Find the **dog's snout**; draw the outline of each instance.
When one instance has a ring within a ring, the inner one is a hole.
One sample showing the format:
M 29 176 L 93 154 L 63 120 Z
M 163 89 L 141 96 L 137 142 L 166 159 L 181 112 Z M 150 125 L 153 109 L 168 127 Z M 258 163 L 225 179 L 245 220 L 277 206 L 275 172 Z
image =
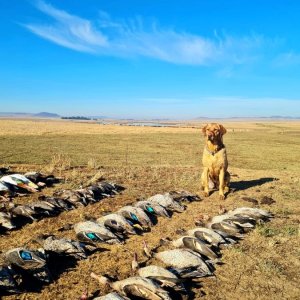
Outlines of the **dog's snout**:
M 213 132 L 208 132 L 207 134 L 208 138 L 212 138 L 214 136 Z

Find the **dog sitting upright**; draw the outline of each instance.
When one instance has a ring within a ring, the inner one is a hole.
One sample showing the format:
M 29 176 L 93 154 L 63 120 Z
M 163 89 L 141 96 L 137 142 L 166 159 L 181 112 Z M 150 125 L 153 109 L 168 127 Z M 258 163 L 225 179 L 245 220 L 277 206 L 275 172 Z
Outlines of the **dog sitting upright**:
M 225 193 L 229 192 L 230 173 L 227 171 L 228 165 L 227 156 L 225 147 L 223 143 L 223 136 L 226 132 L 226 129 L 222 125 L 215 123 L 211 123 L 203 127 L 202 130 L 206 138 L 205 148 L 204 149 L 202 163 L 203 161 L 203 172 L 201 178 L 201 187 L 204 191 L 205 197 L 209 196 L 209 188 L 211 188 L 219 186 L 219 196 L 220 200 L 225 200 Z

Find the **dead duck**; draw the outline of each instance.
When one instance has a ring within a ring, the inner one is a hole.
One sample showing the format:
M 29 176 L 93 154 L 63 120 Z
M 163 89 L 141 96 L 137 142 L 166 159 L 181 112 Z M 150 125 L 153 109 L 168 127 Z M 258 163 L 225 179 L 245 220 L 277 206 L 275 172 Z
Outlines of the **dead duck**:
M 43 196 L 39 197 L 39 200 L 43 201 L 51 205 L 56 207 L 58 210 L 63 211 L 67 211 L 71 210 L 75 208 L 76 207 L 69 202 L 69 201 L 54 197 L 50 197 Z
M 102 199 L 107 197 L 111 197 L 120 193 L 120 191 L 124 190 L 124 188 L 122 186 L 112 183 L 104 181 L 103 182 L 99 182 L 86 188 L 92 193 L 95 200 L 98 201 Z
M 41 245 L 46 252 L 52 253 L 56 254 L 60 256 L 69 256 L 73 257 L 77 259 L 83 259 L 87 258 L 87 256 L 84 247 L 78 242 L 70 239 L 64 238 L 58 238 L 53 235 L 40 235 L 34 240 L 37 242 Z
M 221 248 L 233 245 L 234 244 L 238 243 L 238 241 L 244 238 L 244 235 L 240 234 L 236 234 L 234 235 L 230 233 L 226 232 L 222 230 L 214 229 L 215 232 L 220 235 L 225 239 L 226 243 L 219 246 L 219 248 Z
M 200 201 L 201 199 L 198 195 L 190 193 L 191 192 L 185 191 L 172 191 L 168 193 L 170 194 L 170 196 L 176 201 L 181 203 L 182 202 L 187 202 Z
M 208 223 L 207 226 L 207 227 L 212 229 L 216 231 L 221 231 L 226 233 L 232 236 L 233 237 L 239 238 L 243 238 L 243 233 L 244 233 L 243 229 L 231 221 L 229 220 L 225 220 L 227 221 L 212 222 Z
M 56 183 L 60 183 L 60 179 L 52 175 L 46 175 L 39 172 L 28 172 L 23 175 L 28 179 L 31 180 L 31 181 L 39 186 L 51 186 Z
M 157 203 L 144 200 L 142 200 L 137 202 L 133 205 L 136 207 L 138 207 L 142 209 L 147 213 L 153 215 L 166 217 L 170 218 L 170 214 L 168 212 L 164 207 Z
M 149 230 L 152 225 L 153 225 L 150 219 L 144 211 L 140 208 L 127 205 L 129 206 L 125 206 L 120 209 L 119 208 L 118 214 L 119 214 L 134 224 L 138 224 L 142 226 L 144 230 Z
M 247 216 L 252 218 L 256 220 L 267 221 L 271 218 L 275 217 L 274 216 L 273 214 L 265 210 L 256 208 L 244 207 L 239 207 L 241 208 L 237 208 L 227 213 L 230 215 L 239 216 Z
M 201 240 L 195 237 L 189 236 L 184 236 L 172 242 L 173 246 L 177 248 L 186 248 L 198 253 L 203 256 L 215 262 L 217 262 L 219 256 L 212 250 Z
M 138 274 L 139 276 L 148 278 L 153 280 L 157 282 L 162 286 L 164 287 L 168 287 L 174 289 L 175 291 L 186 292 L 186 290 L 182 284 L 182 280 L 178 278 L 175 274 L 165 268 L 158 266 L 154 265 L 150 265 L 145 267 L 138 269 Z
M 35 211 L 37 216 L 42 216 L 40 217 L 47 216 L 55 216 L 61 213 L 61 209 L 54 205 L 46 201 L 36 201 L 29 204 L 29 206 Z
M 23 175 L 19 174 L 13 174 L 11 175 L 7 175 L 1 178 L 0 181 L 17 187 L 28 191 L 31 192 L 37 192 L 38 188 L 38 186 L 28 179 Z
M 116 195 L 120 193 L 122 191 L 126 189 L 123 186 L 113 183 L 105 181 L 104 181 L 94 184 L 97 186 L 101 189 L 104 194 L 112 196 L 112 195 Z
M 224 214 L 222 215 L 216 216 L 211 219 L 211 223 L 226 222 L 232 224 L 232 223 L 243 229 L 244 231 L 248 231 L 254 228 L 256 223 L 255 219 L 252 218 L 247 216 L 239 216 L 228 214 Z
M 213 230 L 209 228 L 202 227 L 198 227 L 187 231 L 187 234 L 190 236 L 194 236 L 201 240 L 205 241 L 215 247 L 218 247 L 223 244 L 226 244 L 227 242 L 222 235 L 219 234 Z
M 10 267 L 6 266 L 0 266 L 0 294 L 4 293 L 13 294 L 20 293 L 20 292 L 17 281 L 15 279 L 15 274 L 13 270 Z
M 11 230 L 16 228 L 16 227 L 12 220 L 12 215 L 8 212 L 1 212 L 0 210 L 0 227 L 4 228 L 6 230 Z
M 160 260 L 168 266 L 173 268 L 173 269 L 179 276 L 183 278 L 192 277 L 203 277 L 212 275 L 212 272 L 209 266 L 205 262 L 202 258 L 201 255 L 195 252 L 188 249 L 172 249 L 174 250 L 169 250 L 157 253 L 155 257 Z
M 86 199 L 80 192 L 72 190 L 63 190 L 61 191 L 56 192 L 52 195 L 54 196 L 69 202 L 73 206 L 77 208 L 84 206 L 86 206 L 88 203 Z
M 83 221 L 85 222 L 80 222 L 74 225 L 74 229 L 78 239 L 80 242 L 89 243 L 98 243 L 117 244 L 121 243 L 120 239 L 114 234 L 104 226 L 92 221 Z
M 51 282 L 51 276 L 47 265 L 46 258 L 43 252 L 37 250 L 35 251 L 29 250 L 25 248 L 15 248 L 5 252 L 4 259 L 7 264 L 12 266 L 12 268 L 17 268 L 21 269 L 25 272 L 30 274 L 38 280 L 47 283 Z
M 112 282 L 107 277 L 103 276 L 99 276 L 94 273 L 91 273 L 91 277 L 96 279 L 101 284 L 108 285 L 123 296 L 130 297 L 128 298 L 135 297 L 139 297 L 143 299 L 156 300 L 171 300 L 171 299 L 168 293 L 152 280 L 144 277 L 136 276 L 127 278 L 123 280 Z
M 177 202 L 171 197 L 169 193 L 165 193 L 167 194 L 158 194 L 151 197 L 147 199 L 150 202 L 156 203 L 164 207 L 166 210 L 174 212 L 182 212 L 185 210 L 185 206 L 182 205 Z
M 137 234 L 137 233 L 133 225 L 133 223 L 128 220 L 121 215 L 116 213 L 113 213 L 106 215 L 99 218 L 95 221 L 98 223 L 109 228 L 110 230 L 116 234 L 122 234 L 120 235 L 129 234 L 133 234 L 131 235 Z
M 35 210 L 28 205 L 21 205 L 10 203 L 9 204 L 9 210 L 13 216 L 19 217 L 23 217 L 29 219 L 30 219 L 33 221 L 37 220 L 37 215 Z
M 122 296 L 115 292 L 112 292 L 106 295 L 94 298 L 92 299 L 95 300 L 129 300 L 129 298 Z

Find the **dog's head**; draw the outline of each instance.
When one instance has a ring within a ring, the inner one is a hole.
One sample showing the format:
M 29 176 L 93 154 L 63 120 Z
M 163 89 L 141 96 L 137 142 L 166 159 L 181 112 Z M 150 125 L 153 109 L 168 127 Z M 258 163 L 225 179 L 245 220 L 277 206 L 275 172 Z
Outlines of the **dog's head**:
M 215 142 L 222 141 L 222 137 L 226 132 L 226 130 L 223 125 L 215 123 L 211 123 L 206 125 L 201 129 L 205 137 L 206 136 L 208 141 Z

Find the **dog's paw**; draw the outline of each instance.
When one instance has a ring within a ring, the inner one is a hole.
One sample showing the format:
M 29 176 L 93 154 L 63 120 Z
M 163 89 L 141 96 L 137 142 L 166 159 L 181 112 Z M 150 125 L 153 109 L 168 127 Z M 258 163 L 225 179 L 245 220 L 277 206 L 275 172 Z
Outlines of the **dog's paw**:
M 223 195 L 219 195 L 219 200 L 225 200 L 225 196 Z

